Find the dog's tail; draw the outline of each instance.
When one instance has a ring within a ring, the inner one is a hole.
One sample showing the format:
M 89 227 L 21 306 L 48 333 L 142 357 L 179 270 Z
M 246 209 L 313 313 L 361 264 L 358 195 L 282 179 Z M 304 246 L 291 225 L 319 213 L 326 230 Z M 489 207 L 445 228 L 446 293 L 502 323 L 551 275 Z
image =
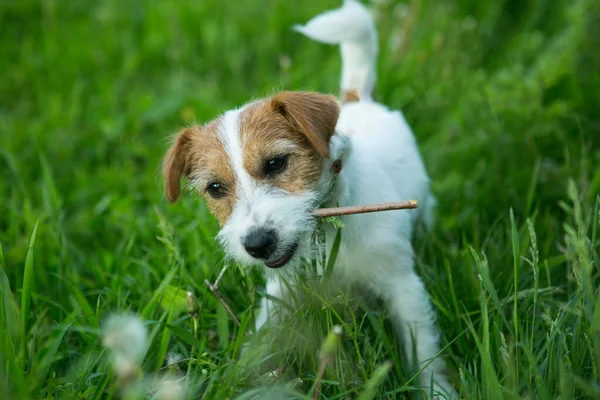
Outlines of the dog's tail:
M 376 80 L 376 60 L 378 52 L 378 44 L 377 35 L 373 19 L 368 10 L 359 2 L 355 0 L 344 0 L 342 7 L 326 12 L 315 17 L 304 25 L 294 25 L 295 30 L 317 41 L 332 44 L 340 44 L 342 59 L 342 68 L 341 87 L 343 97 L 356 100 L 356 95 L 362 99 L 370 99 Z

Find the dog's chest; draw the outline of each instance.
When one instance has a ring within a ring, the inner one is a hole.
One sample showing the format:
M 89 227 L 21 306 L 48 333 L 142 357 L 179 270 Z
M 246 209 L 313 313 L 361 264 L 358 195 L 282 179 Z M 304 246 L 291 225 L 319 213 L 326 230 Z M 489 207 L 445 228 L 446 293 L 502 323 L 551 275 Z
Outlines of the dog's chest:
M 372 283 L 381 281 L 382 276 L 390 274 L 392 270 L 411 265 L 409 261 L 412 254 L 412 250 L 409 239 L 405 238 L 385 222 L 383 218 L 370 219 L 366 216 L 353 216 L 342 220 L 343 228 L 337 228 L 329 225 L 325 229 L 327 261 L 329 260 L 338 229 L 340 230 L 341 238 L 340 245 L 333 269 L 333 278 L 341 284 L 349 286 L 354 284 L 365 285 L 370 287 Z

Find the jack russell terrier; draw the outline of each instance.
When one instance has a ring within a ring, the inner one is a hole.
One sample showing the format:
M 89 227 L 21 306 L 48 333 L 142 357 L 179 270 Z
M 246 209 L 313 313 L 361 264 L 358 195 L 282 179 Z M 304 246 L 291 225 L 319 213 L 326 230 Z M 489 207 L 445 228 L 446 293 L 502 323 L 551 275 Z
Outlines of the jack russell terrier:
M 333 276 L 335 280 L 349 285 L 355 284 L 385 300 L 389 314 L 405 344 L 406 357 L 411 360 L 414 353 L 420 366 L 425 366 L 420 376 L 421 384 L 440 394 L 453 395 L 454 391 L 443 373 L 444 362 L 438 357 L 439 345 L 434 313 L 421 278 L 415 273 L 412 237 L 417 224 L 430 225 L 435 201 L 430 191 L 430 182 L 413 134 L 402 114 L 374 101 L 370 96 L 375 85 L 378 42 L 373 19 L 367 9 L 356 0 L 345 0 L 342 7 L 317 16 L 303 26 L 294 26 L 297 31 L 320 42 L 340 45 L 342 60 L 341 88 L 342 100 L 327 94 L 288 91 L 247 103 L 239 108 L 228 111 L 202 126 L 188 127 L 179 133 L 165 158 L 163 168 L 168 201 L 176 202 L 180 195 L 180 178 L 186 179 L 192 189 L 203 196 L 209 209 L 222 225 L 218 237 L 228 256 L 244 265 L 258 265 L 267 279 L 267 294 L 280 299 L 290 287 L 281 281 L 303 268 L 303 260 L 315 256 L 311 239 L 317 228 L 317 221 L 311 212 L 320 206 L 339 206 L 360 205 L 416 199 L 420 206 L 415 211 L 396 211 L 340 217 L 344 226 Z M 264 297 L 256 323 L 258 329 L 273 317 L 274 302 Z M 331 250 L 336 234 L 335 226 L 324 227 L 327 252 Z

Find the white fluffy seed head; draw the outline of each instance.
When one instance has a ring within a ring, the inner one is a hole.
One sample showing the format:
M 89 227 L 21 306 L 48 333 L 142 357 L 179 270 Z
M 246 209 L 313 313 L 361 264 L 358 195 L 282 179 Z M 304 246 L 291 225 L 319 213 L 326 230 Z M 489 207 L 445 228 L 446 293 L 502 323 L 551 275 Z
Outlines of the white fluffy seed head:
M 110 350 L 113 357 L 114 366 L 117 371 L 124 369 L 130 369 L 132 365 L 136 366 L 140 364 L 146 353 L 148 345 L 147 330 L 140 318 L 134 315 L 122 315 L 117 314 L 109 317 L 106 321 L 103 328 L 104 335 L 103 340 L 103 345 Z
M 165 379 L 160 383 L 155 396 L 156 400 L 182 400 L 186 398 L 187 392 L 183 383 L 183 379 Z

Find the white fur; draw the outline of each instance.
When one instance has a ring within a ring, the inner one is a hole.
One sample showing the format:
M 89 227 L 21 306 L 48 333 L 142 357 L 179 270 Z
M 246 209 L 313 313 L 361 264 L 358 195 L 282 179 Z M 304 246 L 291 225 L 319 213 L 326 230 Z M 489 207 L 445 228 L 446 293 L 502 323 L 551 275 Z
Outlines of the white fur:
M 326 163 L 316 191 L 293 195 L 254 181 L 243 169 L 239 127 L 240 110 L 225 113 L 220 133 L 237 179 L 237 200 L 232 213 L 219 235 L 229 255 L 245 264 L 259 265 L 263 263 L 249 256 L 242 245 L 242 238 L 251 228 L 267 224 L 276 230 L 284 247 L 298 240 L 301 245 L 291 262 L 278 270 L 263 268 L 268 277 L 267 292 L 271 297 L 284 297 L 287 286 L 280 281 L 280 277 L 290 277 L 301 264 L 299 258 L 311 256 L 310 239 L 316 225 L 310 211 L 325 201 L 330 206 L 360 205 L 414 199 L 419 200 L 419 209 L 412 211 L 394 211 L 341 217 L 344 224 L 340 249 L 334 271 L 336 281 L 348 285 L 357 284 L 385 300 L 391 317 L 404 340 L 407 357 L 411 357 L 415 347 L 419 365 L 424 366 L 430 362 L 421 375 L 421 385 L 428 387 L 433 376 L 434 390 L 454 394 L 442 372 L 443 362 L 437 355 L 439 348 L 434 313 L 423 283 L 414 268 L 414 256 L 411 240 L 417 224 L 421 221 L 430 224 L 434 200 L 430 190 L 429 179 L 413 135 L 402 114 L 372 101 L 371 92 L 374 85 L 377 42 L 373 21 L 366 9 L 355 0 L 346 0 L 341 8 L 323 14 L 295 29 L 310 37 L 326 43 L 341 43 L 343 64 L 342 85 L 343 90 L 358 89 L 361 97 L 359 102 L 343 104 L 334 136 L 330 143 L 331 156 Z M 257 329 L 273 318 L 274 303 L 265 296 L 257 322 Z M 339 157 L 344 157 L 343 168 L 334 187 L 331 163 Z M 336 231 L 331 226 L 325 230 L 327 245 L 330 251 Z M 273 259 L 281 258 L 282 254 L 274 254 Z
M 339 44 L 343 61 L 341 79 L 341 90 L 357 90 L 362 99 L 370 99 L 376 78 L 376 59 L 378 51 L 377 35 L 372 18 L 367 9 L 355 0 L 345 0 L 341 8 L 324 13 L 314 18 L 303 26 L 295 24 L 294 29 L 315 40 L 330 44 Z

